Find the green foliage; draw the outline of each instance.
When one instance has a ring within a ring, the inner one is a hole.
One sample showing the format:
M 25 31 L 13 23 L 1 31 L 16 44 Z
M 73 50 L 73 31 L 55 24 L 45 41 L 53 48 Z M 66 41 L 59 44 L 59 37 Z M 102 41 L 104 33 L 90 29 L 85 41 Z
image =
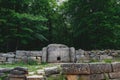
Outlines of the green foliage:
M 14 51 L 17 49 L 32 50 L 36 49 L 40 50 L 42 47 L 47 45 L 51 43 L 60 43 L 65 44 L 69 46 L 73 46 L 77 48 L 88 49 L 120 49 L 120 1 L 118 0 L 69 0 L 58 6 L 56 0 L 0 0 L 0 47 L 0 51 Z
M 118 48 L 120 45 L 116 44 L 119 43 L 118 34 L 118 32 L 116 36 L 115 32 L 116 34 L 115 30 L 118 30 L 116 31 L 120 32 L 120 29 L 116 29 L 118 28 L 116 26 L 120 25 L 120 23 L 118 22 L 120 18 L 120 14 L 117 13 L 119 13 L 120 4 L 117 4 L 117 0 L 91 0 L 70 0 L 67 2 L 69 3 L 65 5 L 67 6 L 66 12 L 68 17 L 69 17 L 69 21 L 67 22 L 70 22 L 73 29 L 73 39 L 74 37 L 73 43 L 76 47 L 80 48 L 80 47 L 84 49 L 97 49 Z

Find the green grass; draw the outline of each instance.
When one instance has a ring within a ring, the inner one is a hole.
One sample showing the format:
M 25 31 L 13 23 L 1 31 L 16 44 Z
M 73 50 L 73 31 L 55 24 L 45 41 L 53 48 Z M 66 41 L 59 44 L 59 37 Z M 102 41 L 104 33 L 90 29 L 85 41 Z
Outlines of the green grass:
M 20 67 L 27 67 L 29 72 L 33 71 L 31 72 L 33 72 L 39 69 L 42 69 L 46 67 L 51 67 L 57 65 L 55 64 L 49 64 L 45 63 L 32 65 L 28 64 L 18 63 L 14 64 L 0 64 L 0 68 L 14 68 L 19 66 Z

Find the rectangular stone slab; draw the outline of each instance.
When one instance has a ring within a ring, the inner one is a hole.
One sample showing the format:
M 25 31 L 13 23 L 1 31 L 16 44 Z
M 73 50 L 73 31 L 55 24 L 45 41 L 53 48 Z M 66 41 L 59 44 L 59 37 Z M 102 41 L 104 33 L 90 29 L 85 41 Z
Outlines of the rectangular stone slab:
M 113 72 L 120 72 L 120 62 L 114 62 L 116 63 L 112 63 Z
M 67 64 L 63 64 L 61 65 L 63 74 L 69 74 L 73 75 L 86 74 L 90 74 L 90 69 L 88 64 L 80 63 L 74 63 L 76 64 L 72 63 L 65 63 Z
M 103 73 L 107 73 L 112 72 L 112 69 L 111 64 L 107 63 L 90 63 L 90 71 L 92 74 Z
M 114 73 L 109 73 L 110 78 L 113 79 L 120 78 L 120 72 L 112 72 Z

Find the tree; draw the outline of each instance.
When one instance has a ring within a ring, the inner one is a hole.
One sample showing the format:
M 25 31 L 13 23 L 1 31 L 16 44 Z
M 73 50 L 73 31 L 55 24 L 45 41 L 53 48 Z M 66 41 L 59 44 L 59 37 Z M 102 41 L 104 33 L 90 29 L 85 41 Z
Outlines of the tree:
M 1 47 L 0 45 L 1 49 L 5 50 L 4 48 L 6 48 L 6 50 L 10 50 L 10 51 L 13 50 L 11 51 L 18 49 L 23 48 L 24 44 L 30 44 L 30 42 L 31 42 L 38 39 L 38 40 L 42 41 L 43 40 L 47 40 L 43 35 L 44 30 L 47 30 L 47 27 L 43 24 L 47 22 L 47 19 L 41 15 L 34 15 L 30 13 L 31 6 L 30 5 L 32 0 L 19 0 L 21 1 L 17 0 L 1 0 L 0 3 L 0 25 L 2 26 L 1 29 L 0 42 L 2 43 Z M 14 45 L 16 46 L 13 46 Z
M 114 20 L 119 20 L 119 14 L 116 14 L 118 11 L 119 10 L 115 8 L 119 6 L 116 6 L 117 4 L 116 0 L 69 0 L 67 5 L 68 7 L 66 11 L 67 15 L 68 16 L 70 20 L 68 21 L 70 22 L 72 27 L 73 27 L 73 36 L 74 38 L 73 43 L 74 43 L 76 47 L 80 47 L 84 49 L 98 49 L 111 48 L 115 48 L 116 46 L 116 37 L 115 32 L 116 28 L 116 24 L 120 24 Z M 117 17 L 116 19 L 114 18 Z

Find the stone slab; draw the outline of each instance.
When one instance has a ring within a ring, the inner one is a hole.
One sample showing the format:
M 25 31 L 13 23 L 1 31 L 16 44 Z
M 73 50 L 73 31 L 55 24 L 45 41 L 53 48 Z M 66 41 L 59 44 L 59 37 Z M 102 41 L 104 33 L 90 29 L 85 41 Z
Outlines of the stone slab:
M 109 73 L 109 77 L 112 79 L 120 78 L 120 72 L 112 72 L 114 73 Z
M 115 62 L 113 63 L 112 64 L 113 72 L 120 72 L 120 62 Z
M 90 63 L 90 71 L 92 74 L 103 73 L 107 73 L 112 72 L 112 69 L 111 64 L 107 63 Z
M 73 75 L 86 74 L 90 74 L 90 71 L 89 64 L 79 63 L 74 64 L 72 63 L 65 63 L 67 64 L 63 64 L 61 65 L 63 74 L 69 74 Z

